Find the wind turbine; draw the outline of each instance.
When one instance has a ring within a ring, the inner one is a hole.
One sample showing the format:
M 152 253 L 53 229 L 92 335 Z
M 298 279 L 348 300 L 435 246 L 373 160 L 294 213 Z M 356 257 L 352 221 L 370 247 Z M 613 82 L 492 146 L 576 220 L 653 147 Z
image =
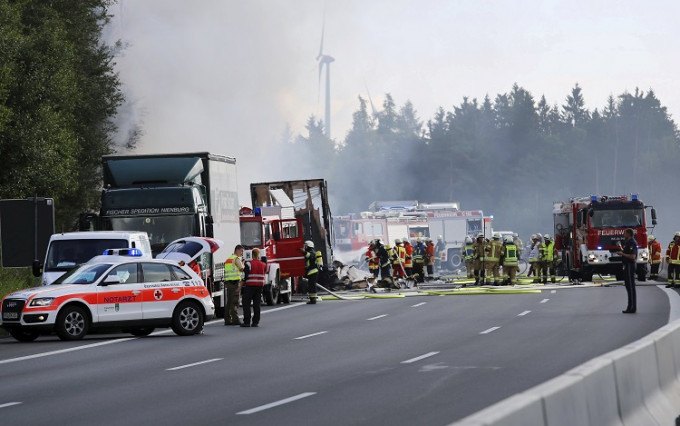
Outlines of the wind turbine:
M 325 95 L 325 109 L 324 126 L 325 134 L 330 140 L 331 136 L 330 107 L 330 64 L 335 60 L 332 56 L 323 54 L 323 46 L 325 27 L 325 20 L 322 29 L 322 35 L 319 53 L 316 58 L 319 63 L 319 88 L 320 90 L 322 72 L 325 64 L 326 70 Z

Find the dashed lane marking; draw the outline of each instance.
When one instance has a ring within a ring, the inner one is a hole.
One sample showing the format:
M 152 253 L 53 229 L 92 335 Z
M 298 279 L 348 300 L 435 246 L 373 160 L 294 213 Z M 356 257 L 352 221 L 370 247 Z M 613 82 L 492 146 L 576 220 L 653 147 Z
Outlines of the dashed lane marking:
M 407 364 L 415 362 L 423 359 L 428 358 L 435 355 L 439 353 L 440 352 L 436 351 L 434 352 L 430 352 L 420 356 L 407 360 L 400 362 L 403 364 Z
M 389 315 L 385 314 L 382 314 L 384 315 L 375 316 L 377 317 L 368 318 L 367 321 L 370 321 L 386 317 Z
M 23 403 L 21 402 L 8 402 L 10 403 L 0 404 L 0 409 L 2 408 L 6 408 L 8 407 L 18 405 Z
M 555 294 L 557 291 L 558 290 L 551 290 L 551 294 Z
M 296 340 L 300 340 L 320 335 L 327 333 L 329 332 L 327 331 L 322 331 L 320 332 L 319 332 L 311 334 L 298 337 L 294 338 Z
M 306 392 L 297 395 L 274 402 L 257 407 L 247 410 L 236 413 L 238 415 L 246 415 L 255 413 L 269 409 L 278 406 L 282 405 L 311 396 L 316 394 L 316 392 Z
M 198 362 L 184 365 L 176 367 L 165 369 L 168 371 L 174 371 L 199 365 L 219 361 L 224 359 L 222 358 L 214 358 L 216 359 L 211 359 Z
M 530 310 L 526 310 L 528 311 L 525 311 L 517 315 L 518 316 L 524 316 L 532 312 Z
M 412 307 L 418 307 L 426 304 L 426 302 L 422 302 L 411 306 Z
M 502 327 L 493 327 L 479 333 L 482 334 L 488 334 L 492 332 L 501 328 Z
M 547 299 L 548 298 L 541 300 L 540 304 L 541 303 L 542 304 L 547 302 L 551 299 Z

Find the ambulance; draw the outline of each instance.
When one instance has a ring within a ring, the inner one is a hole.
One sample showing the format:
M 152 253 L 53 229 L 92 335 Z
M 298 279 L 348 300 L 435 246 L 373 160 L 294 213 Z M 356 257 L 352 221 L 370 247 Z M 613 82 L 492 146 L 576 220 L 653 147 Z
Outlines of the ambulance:
M 22 290 L 11 293 L 2 300 L 0 314 L 0 326 L 19 342 L 31 342 L 43 334 L 56 333 L 61 340 L 79 340 L 91 331 L 110 329 L 121 330 L 136 336 L 145 336 L 151 334 L 155 328 L 171 328 L 177 334 L 183 336 L 202 333 L 204 322 L 214 318 L 215 307 L 209 292 L 200 276 L 183 261 L 145 258 L 139 248 L 106 249 L 103 255 L 96 256 L 89 261 L 74 268 L 50 285 Z

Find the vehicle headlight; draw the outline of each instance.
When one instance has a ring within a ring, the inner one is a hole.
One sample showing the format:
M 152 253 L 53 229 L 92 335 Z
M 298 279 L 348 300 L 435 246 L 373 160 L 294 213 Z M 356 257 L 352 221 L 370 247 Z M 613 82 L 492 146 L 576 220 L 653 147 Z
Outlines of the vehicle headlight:
M 29 304 L 29 306 L 41 307 L 48 306 L 52 304 L 54 300 L 54 298 L 35 298 L 34 300 L 33 298 Z
M 588 260 L 591 261 L 591 262 L 596 260 L 596 255 L 592 253 L 589 253 L 588 256 Z
M 646 252 L 642 252 L 640 257 L 642 261 L 647 261 L 649 257 L 649 254 Z

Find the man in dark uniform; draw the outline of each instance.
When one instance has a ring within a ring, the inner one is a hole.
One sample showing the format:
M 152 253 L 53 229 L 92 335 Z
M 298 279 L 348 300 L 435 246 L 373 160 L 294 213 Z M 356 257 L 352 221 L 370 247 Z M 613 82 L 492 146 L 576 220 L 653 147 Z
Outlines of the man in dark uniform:
M 624 313 L 636 313 L 636 298 L 635 279 L 636 261 L 638 254 L 638 249 L 637 244 L 634 238 L 634 230 L 628 227 L 624 232 L 625 241 L 623 247 L 620 242 L 616 242 L 619 249 L 616 253 L 622 257 L 624 275 L 624 281 L 628 297 L 628 304 L 627 309 L 622 311 Z

